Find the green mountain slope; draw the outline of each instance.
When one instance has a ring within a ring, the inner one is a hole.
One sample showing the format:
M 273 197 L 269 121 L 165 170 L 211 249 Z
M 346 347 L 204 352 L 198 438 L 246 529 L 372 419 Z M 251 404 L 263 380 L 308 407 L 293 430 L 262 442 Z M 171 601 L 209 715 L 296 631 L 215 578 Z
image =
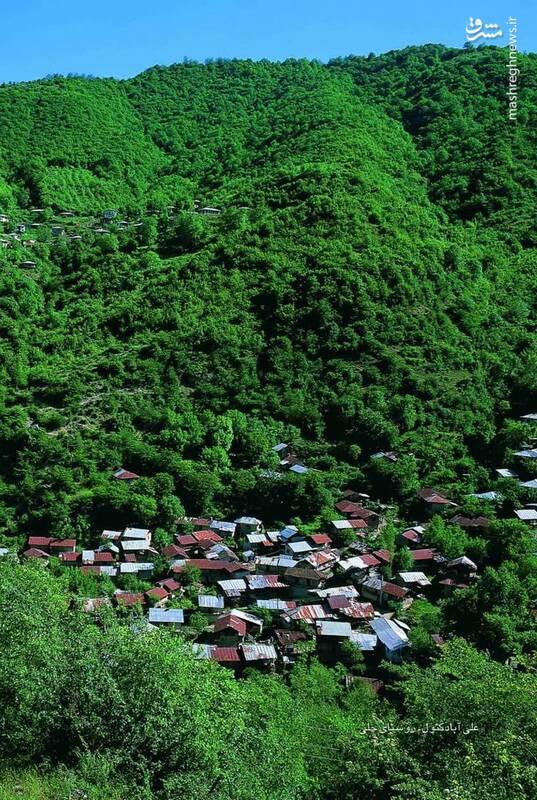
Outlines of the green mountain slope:
M 110 511 L 110 470 L 122 463 L 150 477 L 145 499 L 117 495 L 117 513 L 162 522 L 152 476 L 164 472 L 171 492 L 192 511 L 229 510 L 265 503 L 258 476 L 276 437 L 291 437 L 317 472 L 307 477 L 305 495 L 270 499 L 274 518 L 290 504 L 298 515 L 313 516 L 343 479 L 362 476 L 372 452 L 385 447 L 413 455 L 397 501 L 407 502 L 420 479 L 456 488 L 464 475 L 477 485 L 503 452 L 499 433 L 504 417 L 525 411 L 535 395 L 534 281 L 535 257 L 529 245 L 531 225 L 509 226 L 510 219 L 533 203 L 531 192 L 515 191 L 505 203 L 503 178 L 518 185 L 518 174 L 507 176 L 514 143 L 500 153 L 487 180 L 495 182 L 494 210 L 484 208 L 479 191 L 468 180 L 455 105 L 472 93 L 474 138 L 484 152 L 492 128 L 505 129 L 499 99 L 485 101 L 489 73 L 499 71 L 501 52 L 448 51 L 436 47 L 367 59 L 347 59 L 328 66 L 309 62 L 225 62 L 154 68 L 127 82 L 59 78 L 0 89 L 0 149 L 6 209 L 23 220 L 31 203 L 55 210 L 69 208 L 86 215 L 73 223 L 82 239 L 51 241 L 46 223 L 32 249 L 19 244 L 2 251 L 1 321 L 5 415 L 2 466 L 6 532 L 56 524 L 68 530 L 74 516 L 88 530 Z M 140 212 L 142 224 L 101 237 L 86 226 L 107 207 L 118 208 L 132 223 Z M 527 109 L 515 130 L 521 169 L 529 182 L 533 167 Z M 461 192 L 447 192 L 445 181 L 460 161 Z M 525 99 L 530 104 L 534 59 L 526 59 Z M 195 202 L 222 210 L 215 218 L 194 213 Z M 480 124 L 475 86 L 484 97 L 485 117 Z M 34 273 L 17 266 L 26 257 L 37 261 Z M 468 80 L 453 84 L 456 67 Z M 437 83 L 417 80 L 431 72 Z M 468 214 L 470 200 L 480 211 Z

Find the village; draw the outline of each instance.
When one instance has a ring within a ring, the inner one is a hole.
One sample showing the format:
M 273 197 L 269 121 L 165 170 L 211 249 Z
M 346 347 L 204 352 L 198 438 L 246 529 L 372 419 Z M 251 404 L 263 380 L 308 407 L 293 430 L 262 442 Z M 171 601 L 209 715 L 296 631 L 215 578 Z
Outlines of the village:
M 412 658 L 410 607 L 419 599 L 434 603 L 459 589 L 468 588 L 479 575 L 479 568 L 464 551 L 452 559 L 427 544 L 427 528 L 437 513 L 448 523 L 471 533 L 485 532 L 491 523 L 485 516 L 467 517 L 460 513 L 456 503 L 433 488 L 423 486 L 418 495 L 422 518 L 400 528 L 396 544 L 410 554 L 409 568 L 393 569 L 394 554 L 380 545 L 390 508 L 351 488 L 342 491 L 327 529 L 312 533 L 292 524 L 272 530 L 254 516 L 239 516 L 231 520 L 195 517 L 178 518 L 173 543 L 157 549 L 150 529 L 139 527 L 102 531 L 93 549 L 80 549 L 76 540 L 30 535 L 20 558 L 47 565 L 55 562 L 88 575 L 102 576 L 119 585 L 111 595 L 80 598 L 84 612 L 96 615 L 105 607 L 127 616 L 133 635 L 147 634 L 162 628 L 184 635 L 198 658 L 215 661 L 240 675 L 246 667 L 286 672 L 303 653 L 313 653 L 326 664 L 356 660 L 361 664 L 361 677 L 376 691 L 383 689 L 378 667 L 384 660 L 398 664 Z M 280 470 L 295 471 L 298 480 L 307 469 L 286 442 L 272 448 Z M 515 454 L 522 472 L 537 459 L 536 439 L 529 437 L 528 446 Z M 537 525 L 537 502 L 515 510 L 515 517 L 531 527 Z M 498 475 L 529 489 L 537 487 L 537 480 L 525 480 L 513 469 L 497 468 Z M 110 479 L 131 484 L 140 476 L 122 467 L 114 471 Z M 486 501 L 498 500 L 498 492 L 486 491 L 471 496 Z M 396 453 L 379 452 L 372 458 L 396 460 Z M 438 649 L 446 645 L 443 636 L 433 633 L 432 639 Z M 521 418 L 532 425 L 537 421 L 537 413 Z M 136 589 L 124 586 L 136 578 Z M 8 548 L 1 549 L 0 555 L 8 555 Z
M 138 216 L 121 215 L 117 209 L 107 209 L 87 215 L 71 210 L 58 210 L 54 213 L 48 209 L 32 207 L 21 215 L 25 218 L 11 219 L 8 214 L 0 212 L 0 249 L 19 247 L 30 249 L 40 242 L 56 244 L 60 242 L 77 242 L 90 237 L 100 237 L 129 231 L 134 232 L 143 226 L 145 218 Z M 196 200 L 193 208 L 187 212 L 209 218 L 217 217 L 221 212 L 219 208 L 204 206 Z M 147 217 L 162 217 L 170 219 L 176 216 L 180 211 L 171 204 L 163 210 L 148 208 Z M 18 264 L 21 268 L 32 269 L 37 265 L 34 261 L 27 259 Z M 240 206 L 241 212 L 249 209 L 245 206 Z

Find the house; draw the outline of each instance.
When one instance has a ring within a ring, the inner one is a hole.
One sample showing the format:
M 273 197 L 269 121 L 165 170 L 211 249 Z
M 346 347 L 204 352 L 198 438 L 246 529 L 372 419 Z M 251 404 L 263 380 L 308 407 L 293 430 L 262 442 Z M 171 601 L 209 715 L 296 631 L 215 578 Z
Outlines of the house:
M 470 533 L 474 531 L 477 533 L 485 533 L 490 526 L 490 520 L 483 516 L 471 517 L 467 517 L 461 514 L 458 514 L 450 519 L 449 522 L 457 525 Z
M 372 604 L 368 602 L 359 602 L 353 598 L 335 595 L 328 598 L 328 605 L 331 611 L 339 615 L 341 615 L 351 620 L 368 620 L 374 617 L 374 608 Z
M 523 509 L 515 510 L 515 514 L 520 521 L 524 522 L 532 527 L 537 526 L 537 509 L 533 508 L 525 508 Z
M 184 624 L 184 614 L 183 609 L 165 609 L 153 607 L 148 610 L 148 619 L 149 623 L 158 626 L 164 626 L 171 630 L 179 630 L 180 626 Z
M 224 609 L 224 597 L 220 595 L 198 595 L 197 599 L 198 607 L 202 610 L 208 612 L 212 612 L 222 610 Z
M 52 539 L 50 542 L 49 547 L 51 554 L 57 555 L 60 553 L 74 552 L 76 548 L 76 539 L 70 538 L 64 539 Z
M 102 217 L 104 221 L 109 221 L 113 219 L 118 215 L 118 210 L 108 209 L 104 211 L 103 210 Z
M 367 529 L 367 522 L 359 517 L 355 519 L 334 520 L 329 523 L 336 534 L 337 533 L 344 530 L 353 530 L 358 535 L 364 536 Z
M 156 586 L 151 589 L 144 592 L 145 599 L 153 604 L 157 607 L 161 607 L 167 603 L 170 597 L 169 593 L 164 587 Z
M 308 537 L 308 541 L 313 548 L 325 548 L 329 547 L 332 543 L 332 539 L 326 534 L 317 533 L 319 534 L 313 534 Z
M 273 668 L 277 658 L 276 650 L 272 644 L 260 643 L 244 643 L 239 647 L 242 657 L 248 666 L 253 663 L 266 668 Z
M 315 552 L 310 552 L 309 554 L 298 559 L 297 564 L 297 568 L 307 568 L 311 567 L 327 577 L 332 567 L 339 561 L 340 557 L 339 552 L 335 551 L 322 550 Z
M 412 572 L 413 571 L 397 572 L 397 582 L 402 586 L 409 589 L 415 589 L 419 590 L 431 586 L 431 582 L 423 572 L 416 571 Z
M 280 459 L 281 460 L 285 459 L 290 454 L 291 450 L 290 445 L 282 442 L 272 447 L 272 451 L 277 454 Z
M 215 520 L 211 520 L 209 526 L 210 529 L 221 535 L 225 538 L 231 538 L 235 536 L 236 528 L 236 524 L 230 522 Z
M 274 634 L 281 658 L 284 664 L 293 664 L 301 651 L 301 644 L 307 640 L 306 634 L 301 631 L 293 631 L 282 629 L 275 629 Z
M 362 653 L 367 663 L 371 656 L 376 650 L 378 642 L 378 638 L 376 634 L 366 633 L 359 631 L 352 631 L 349 641 L 357 647 Z
M 286 542 L 285 547 L 285 552 L 291 556 L 295 558 L 306 553 L 310 553 L 312 549 L 311 545 L 305 540 L 299 541 L 290 541 Z
M 380 451 L 371 455 L 371 459 L 376 460 L 381 460 L 393 463 L 396 463 L 398 459 L 397 455 L 392 451 Z
M 276 590 L 285 589 L 289 587 L 280 580 L 278 575 L 263 574 L 261 575 L 252 575 L 246 577 L 249 592 L 268 592 L 272 593 Z
M 284 573 L 284 581 L 295 589 L 295 593 L 302 594 L 304 590 L 319 588 L 325 580 L 322 574 L 312 568 L 305 568 L 294 567 L 287 569 Z
M 125 562 L 119 564 L 119 571 L 121 575 L 128 574 L 136 575 L 140 580 L 150 580 L 152 575 L 154 566 L 151 562 Z
M 217 618 L 213 626 L 214 635 L 218 635 L 219 640 L 228 643 L 242 641 L 246 635 L 248 630 L 248 620 L 234 611 L 232 611 Z M 256 632 L 261 632 L 262 628 L 262 621 L 257 618 L 252 617 L 256 622 Z
M 36 266 L 36 262 L 30 260 L 27 260 L 20 262 L 19 267 L 23 269 L 34 269 Z
M 288 525 L 279 532 L 278 538 L 280 542 L 286 543 L 294 539 L 302 538 L 297 527 L 292 525 Z
M 288 555 L 282 554 L 283 555 L 267 556 L 260 556 L 256 558 L 256 565 L 258 573 L 271 573 L 280 575 L 284 575 L 288 569 L 296 567 L 297 561 Z
M 317 648 L 320 655 L 330 659 L 330 661 L 336 661 L 339 655 L 340 645 L 345 641 L 349 640 L 352 633 L 351 623 L 331 620 L 320 620 L 316 622 Z
M 448 507 L 456 507 L 456 503 L 453 502 L 444 497 L 433 489 L 429 487 L 424 487 L 419 491 L 418 496 L 424 503 L 428 514 L 436 513 Z
M 168 560 L 187 559 L 188 555 L 187 551 L 175 544 L 171 544 L 159 550 L 161 555 Z
M 78 565 L 81 561 L 82 553 L 78 552 L 64 552 L 59 554 L 59 558 L 62 563 L 68 565 Z
M 358 592 L 355 586 L 351 585 L 344 586 L 340 586 L 313 590 L 312 593 L 323 599 L 333 596 L 344 596 L 352 599 L 358 597 Z
M 151 541 L 151 533 L 149 529 L 136 528 L 132 527 L 127 527 L 124 531 L 121 538 L 127 540 L 134 540 L 145 541 L 149 545 Z
M 199 569 L 201 572 L 203 581 L 209 583 L 216 583 L 233 575 L 236 578 L 241 578 L 251 573 L 249 567 L 245 564 L 217 559 L 189 559 L 181 563 L 174 564 L 172 568 L 175 574 L 182 572 L 187 565 Z
M 452 560 L 448 562 L 447 567 L 450 571 L 451 570 L 464 573 L 469 576 L 474 575 L 477 571 L 477 565 L 470 559 L 466 556 L 462 556 Z
M 537 489 L 537 479 L 533 479 L 525 482 L 520 482 L 520 487 L 526 489 L 533 489 L 531 490 Z
M 533 424 L 537 424 L 537 413 L 535 412 L 531 412 L 533 413 L 528 413 L 524 415 L 520 416 L 520 419 L 525 422 L 527 422 Z
M 120 543 L 122 551 L 124 556 L 131 554 L 135 556 L 136 560 L 141 561 L 147 561 L 148 557 L 158 555 L 158 552 L 153 548 L 144 540 L 126 540 L 122 539 Z
M 367 599 L 379 602 L 382 605 L 389 601 L 399 601 L 404 599 L 408 593 L 408 589 L 382 579 L 376 576 L 369 576 L 363 580 L 360 586 L 361 594 Z
M 441 588 L 443 594 L 448 595 L 452 593 L 455 589 L 465 589 L 469 588 L 468 584 L 459 582 L 452 578 L 444 578 L 437 583 Z
M 390 551 L 386 549 L 379 549 L 373 551 L 372 556 L 377 559 L 381 563 L 385 565 L 390 564 L 392 559 L 392 555 Z
M 237 670 L 241 667 L 241 660 L 239 650 L 236 646 L 229 647 L 214 645 L 194 643 L 192 646 L 193 651 L 199 659 L 205 659 L 214 661 L 224 666 Z
M 48 552 L 50 544 L 53 540 L 52 537 L 34 536 L 29 536 L 27 542 L 28 548 L 37 548 L 42 550 Z
M 220 580 L 216 583 L 226 598 L 230 599 L 234 598 L 238 598 L 247 591 L 247 585 L 245 579 L 230 579 L 228 580 Z
M 426 529 L 422 526 L 414 526 L 403 531 L 398 538 L 399 544 L 405 545 L 412 548 L 420 544 L 422 536 Z
M 306 466 L 297 463 L 290 466 L 289 471 L 294 473 L 297 474 L 304 474 L 308 472 L 309 470 Z
M 147 603 L 143 593 L 136 593 L 120 590 L 116 590 L 113 598 L 116 604 L 116 605 L 128 608 L 133 608 L 138 605 L 143 606 Z
M 111 541 L 116 543 L 121 538 L 122 534 L 120 531 L 104 530 L 101 535 L 101 539 L 107 542 Z
M 157 586 L 164 588 L 172 597 L 173 595 L 181 590 L 181 584 L 173 578 L 168 578 L 157 581 Z
M 508 478 L 515 479 L 519 477 L 518 473 L 517 473 L 512 470 L 508 468 L 498 468 L 494 471 L 501 477 L 504 478 Z
M 290 600 L 285 600 L 277 598 L 270 598 L 266 599 L 257 599 L 256 602 L 257 607 L 266 609 L 270 611 L 285 611 L 289 609 L 293 609 L 297 607 L 296 601 Z
M 214 216 L 220 214 L 220 209 L 213 207 L 203 207 L 199 209 L 198 208 L 198 213 L 203 215 Z
M 321 604 L 307 604 L 295 607 L 294 609 L 289 609 L 282 613 L 281 617 L 286 624 L 290 624 L 298 622 L 305 622 L 309 624 L 321 619 L 334 619 L 333 615 L 326 610 Z
M 378 638 L 379 642 L 384 646 L 385 657 L 391 662 L 402 662 L 405 649 L 409 646 L 408 636 L 404 630 L 392 620 L 384 617 L 379 617 L 372 620 L 369 624 Z
M 416 563 L 425 564 L 432 567 L 435 563 L 436 550 L 429 548 L 425 548 L 421 549 L 415 549 L 410 551 L 411 559 Z
M 39 559 L 46 560 L 48 564 L 49 554 L 38 548 L 33 547 L 29 548 L 23 552 L 23 557 L 30 559 Z
M 240 536 L 244 536 L 248 534 L 261 532 L 263 526 L 262 521 L 254 517 L 242 516 L 235 520 L 234 523 L 236 526 L 236 534 Z
M 130 483 L 139 478 L 140 476 L 134 472 L 120 468 L 113 472 L 112 477 L 118 480 L 125 481 Z
M 55 238 L 60 237 L 65 235 L 65 231 L 63 227 L 55 225 L 51 227 L 51 236 Z

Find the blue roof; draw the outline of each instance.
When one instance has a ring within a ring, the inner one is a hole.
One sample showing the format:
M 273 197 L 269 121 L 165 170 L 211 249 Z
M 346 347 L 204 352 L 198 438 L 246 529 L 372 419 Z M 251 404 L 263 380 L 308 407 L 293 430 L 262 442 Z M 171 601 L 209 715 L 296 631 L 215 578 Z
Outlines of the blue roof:
M 199 595 L 197 599 L 198 599 L 198 606 L 201 608 L 211 608 L 224 609 L 224 597 L 217 595 L 218 596 L 208 595 Z
M 299 464 L 294 464 L 290 469 L 290 471 L 299 474 L 304 474 L 304 473 L 308 472 L 308 468 L 304 466 Z
M 377 635 L 380 640 L 388 650 L 398 650 L 408 645 L 408 638 L 405 632 L 391 620 L 381 617 L 374 619 L 369 623 Z

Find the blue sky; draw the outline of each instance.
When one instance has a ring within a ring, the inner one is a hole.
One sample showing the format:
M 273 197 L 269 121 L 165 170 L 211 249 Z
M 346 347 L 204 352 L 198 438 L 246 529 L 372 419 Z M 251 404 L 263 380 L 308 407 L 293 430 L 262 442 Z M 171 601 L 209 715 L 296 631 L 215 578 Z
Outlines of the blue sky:
M 104 76 L 128 77 L 156 64 L 171 64 L 186 57 L 202 61 L 212 57 L 266 58 L 280 60 L 290 57 L 305 57 L 325 60 L 338 55 L 378 53 L 415 44 L 438 42 L 453 46 L 463 46 L 465 39 L 465 28 L 470 17 L 481 18 L 483 22 L 500 24 L 505 36 L 496 42 L 505 44 L 507 39 L 505 22 L 509 15 L 519 18 L 518 45 L 520 50 L 537 50 L 537 4 L 531 0 L 452 0 L 445 5 L 433 0 L 367 0 L 194 0 L 67 0 L 27 0 L 23 3 L 4 2 L 1 14 L 3 36 L 0 51 L 0 81 L 30 80 L 52 73 L 78 72 Z

